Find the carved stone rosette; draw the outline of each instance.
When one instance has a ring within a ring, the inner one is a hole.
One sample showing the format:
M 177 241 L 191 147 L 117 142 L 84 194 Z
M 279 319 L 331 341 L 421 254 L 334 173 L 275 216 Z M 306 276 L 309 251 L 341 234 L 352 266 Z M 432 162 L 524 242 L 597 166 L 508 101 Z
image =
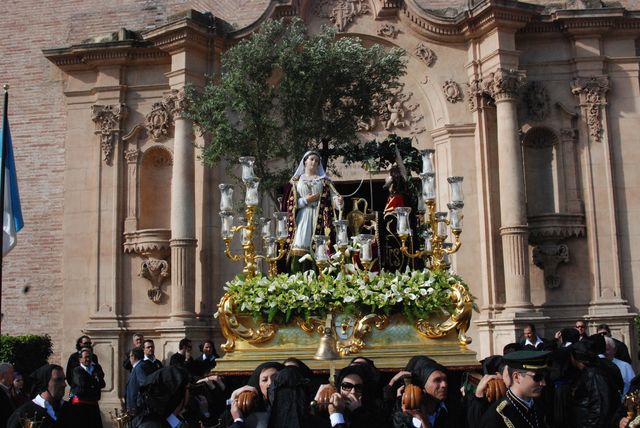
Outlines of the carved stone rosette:
M 546 287 L 550 289 L 555 289 L 559 288 L 561 284 L 561 280 L 557 273 L 557 268 L 560 263 L 567 263 L 569 260 L 569 251 L 568 246 L 564 244 L 558 245 L 542 245 L 534 247 L 533 252 L 533 261 L 536 266 L 544 270 L 544 282 Z
M 589 130 L 589 135 L 597 142 L 601 141 L 603 129 L 601 110 L 606 104 L 605 95 L 610 88 L 610 83 L 607 76 L 595 76 L 588 78 L 575 78 L 571 85 L 571 90 L 574 95 L 579 95 L 581 106 L 585 108 L 587 125 Z
M 496 102 L 504 100 L 515 100 L 521 87 L 526 83 L 526 76 L 525 72 L 518 70 L 509 70 L 501 68 L 490 74 L 483 82 L 484 90 L 494 98 Z
M 274 337 L 276 330 L 274 324 L 268 323 L 260 323 L 257 329 L 248 328 L 240 323 L 237 318 L 235 311 L 235 306 L 231 295 L 226 293 L 223 297 L 218 305 L 218 310 L 217 315 L 223 336 L 227 339 L 226 343 L 221 345 L 221 349 L 226 352 L 233 352 L 235 348 L 235 344 L 236 340 L 241 339 L 253 344 L 257 344 L 266 342 L 270 340 Z
M 95 129 L 94 133 L 100 137 L 100 143 L 103 154 L 103 159 L 107 165 L 111 165 L 113 149 L 118 142 L 122 131 L 121 126 L 122 121 L 127 117 L 128 109 L 126 105 L 122 103 L 121 104 L 103 105 L 95 105 L 91 106 L 92 118 L 95 124 Z
M 393 25 L 393 24 L 388 23 L 385 23 L 381 24 L 376 33 L 380 36 L 392 38 L 396 38 L 399 32 L 398 28 Z
M 361 15 L 368 14 L 370 11 L 368 2 L 365 0 L 322 0 L 317 2 L 314 11 L 317 16 L 328 18 L 332 22 L 339 32 L 343 32 L 356 16 Z
M 451 80 L 446 80 L 442 87 L 444 94 L 448 102 L 456 103 L 463 100 L 462 92 L 460 86 L 455 81 Z
M 465 333 L 469 330 L 473 306 L 472 298 L 464 286 L 460 284 L 452 284 L 450 292 L 450 297 L 455 307 L 453 312 L 448 319 L 441 323 L 432 324 L 429 320 L 419 319 L 416 324 L 416 328 L 419 333 L 428 338 L 439 338 L 447 336 L 454 329 L 458 335 L 458 344 L 465 345 L 471 343 L 471 338 L 467 337 Z
M 420 59 L 430 68 L 435 62 L 437 58 L 435 52 L 431 49 L 424 43 L 420 42 L 414 50 L 414 54 Z

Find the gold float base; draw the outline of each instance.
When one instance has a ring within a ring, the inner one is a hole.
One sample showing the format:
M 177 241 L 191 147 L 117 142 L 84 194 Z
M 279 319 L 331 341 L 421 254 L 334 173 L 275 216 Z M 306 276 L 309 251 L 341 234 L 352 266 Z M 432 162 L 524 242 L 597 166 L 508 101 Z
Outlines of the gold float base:
M 476 353 L 461 343 L 455 330 L 450 331 L 446 336 L 438 338 L 428 338 L 420 334 L 414 324 L 410 324 L 402 315 L 394 315 L 389 318 L 389 323 L 381 330 L 374 326 L 364 339 L 366 343 L 362 349 L 333 361 L 321 361 L 313 359 L 319 345 L 321 334 L 316 330 L 307 333 L 296 323 L 276 327 L 276 332 L 270 340 L 264 343 L 252 344 L 243 340 L 238 340 L 233 351 L 227 353 L 217 361 L 216 372 L 250 372 L 259 364 L 266 361 L 282 361 L 290 357 L 295 357 L 303 361 L 313 370 L 328 370 L 333 366 L 339 368 L 345 366 L 352 358 L 361 356 L 373 359 L 379 369 L 402 369 L 412 356 L 421 355 L 429 356 L 450 369 L 463 369 L 479 366 Z M 245 325 L 255 324 L 249 317 L 242 317 L 241 323 Z

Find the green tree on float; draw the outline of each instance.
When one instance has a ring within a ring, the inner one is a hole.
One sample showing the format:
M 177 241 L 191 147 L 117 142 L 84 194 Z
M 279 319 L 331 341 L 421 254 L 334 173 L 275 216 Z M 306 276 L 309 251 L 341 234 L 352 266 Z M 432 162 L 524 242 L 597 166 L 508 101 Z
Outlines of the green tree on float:
M 325 27 L 317 35 L 309 36 L 302 21 L 296 19 L 289 21 L 266 21 L 259 30 L 223 54 L 221 74 L 210 80 L 200 93 L 190 88 L 188 113 L 207 140 L 201 148 L 201 158 L 205 165 L 210 166 L 220 161 L 227 161 L 229 174 L 236 167 L 238 157 L 251 155 L 256 157 L 255 170 L 261 181 L 261 187 L 275 201 L 280 188 L 291 176 L 294 166 L 306 150 L 315 149 L 321 153 L 324 164 L 330 166 L 343 153 L 343 149 L 358 143 L 356 125 L 377 115 L 380 100 L 387 100 L 400 85 L 399 78 L 405 74 L 406 67 L 405 52 L 397 47 L 386 51 L 381 45 L 365 47 L 358 38 L 338 37 L 335 28 Z

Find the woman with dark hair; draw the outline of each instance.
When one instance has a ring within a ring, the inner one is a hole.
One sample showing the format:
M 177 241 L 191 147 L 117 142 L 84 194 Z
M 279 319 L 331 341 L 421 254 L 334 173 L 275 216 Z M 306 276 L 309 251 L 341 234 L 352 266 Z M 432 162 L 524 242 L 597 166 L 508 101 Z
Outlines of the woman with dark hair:
M 269 400 L 268 389 L 277 373 L 284 368 L 284 365 L 278 362 L 265 362 L 256 367 L 249 379 L 246 386 L 240 388 L 233 391 L 230 398 L 231 406 L 222 417 L 222 426 L 254 428 L 267 428 L 269 413 L 271 405 Z M 252 406 L 253 410 L 249 415 L 243 415 L 238 405 L 238 396 L 247 390 L 256 394 Z

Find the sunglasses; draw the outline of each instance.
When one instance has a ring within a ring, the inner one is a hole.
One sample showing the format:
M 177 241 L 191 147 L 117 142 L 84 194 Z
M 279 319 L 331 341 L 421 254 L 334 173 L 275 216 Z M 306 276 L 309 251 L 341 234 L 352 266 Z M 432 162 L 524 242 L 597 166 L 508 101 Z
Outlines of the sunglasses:
M 578 329 L 584 329 L 587 327 L 583 325 L 576 325 L 575 328 Z
M 340 386 L 341 388 L 342 389 L 348 392 L 352 390 L 352 389 L 356 392 L 361 393 L 363 388 L 363 384 L 355 384 L 348 382 L 342 382 Z
M 545 376 L 544 373 L 537 373 L 533 374 L 526 372 L 521 373 L 525 376 L 530 376 L 534 382 L 539 382 L 543 380 Z

